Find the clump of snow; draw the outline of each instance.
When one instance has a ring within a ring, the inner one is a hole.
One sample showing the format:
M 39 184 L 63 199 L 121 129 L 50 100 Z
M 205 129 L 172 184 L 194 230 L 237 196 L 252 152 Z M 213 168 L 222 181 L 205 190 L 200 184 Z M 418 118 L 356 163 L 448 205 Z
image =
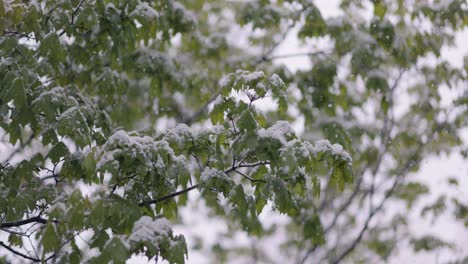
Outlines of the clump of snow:
M 203 171 L 201 175 L 201 181 L 204 182 L 208 181 L 209 179 L 214 177 L 222 179 L 227 177 L 225 173 L 224 172 L 214 168 L 206 167 Z
M 155 168 L 162 169 L 166 166 L 165 165 L 164 161 L 160 155 L 157 155 L 156 163 L 154 164 Z
M 105 11 L 108 12 L 111 10 L 116 13 L 120 15 L 121 12 L 120 11 L 113 3 L 107 3 L 105 7 Z
M 180 2 L 176 1 L 172 1 L 170 2 L 175 13 L 179 13 L 183 16 L 180 16 L 183 18 L 182 22 L 187 23 L 196 24 L 197 22 L 197 18 L 195 14 L 187 10 Z
M 223 99 L 221 95 L 218 95 L 212 103 L 213 103 L 213 107 L 214 106 L 221 104 L 223 101 Z
M 32 105 L 42 102 L 55 103 L 53 104 L 60 103 L 64 103 L 71 100 L 74 97 L 68 96 L 67 97 L 67 93 L 63 87 L 58 86 L 46 91 L 42 92 L 39 96 L 32 101 Z M 76 102 L 76 105 L 78 105 L 78 101 L 77 103 L 75 99 L 74 102 Z
M 129 237 L 129 241 L 136 241 L 134 242 L 143 241 L 150 241 L 157 245 L 161 237 L 166 237 L 170 235 L 171 231 L 171 226 L 169 221 L 165 218 L 159 218 L 154 220 L 148 216 L 143 216 L 135 222 L 132 231 L 131 235 Z
M 59 120 L 63 119 L 72 118 L 76 111 L 79 111 L 77 107 L 71 107 L 69 108 L 64 112 L 60 115 Z M 80 123 L 76 124 L 79 125 L 79 124 Z
M 61 211 L 63 215 L 66 215 L 67 211 L 68 211 L 69 207 L 68 207 L 62 202 L 55 202 L 57 203 L 53 203 L 49 206 L 48 211 L 49 213 L 58 210 L 56 211 Z
M 159 13 L 152 7 L 147 2 L 143 2 L 139 1 L 137 6 L 135 8 L 130 14 L 130 17 L 140 16 L 143 17 L 150 19 L 155 19 L 159 17 Z
M 263 128 L 258 131 L 258 136 L 261 138 L 270 138 L 275 139 L 279 141 L 284 145 L 288 144 L 287 143 L 287 139 L 286 141 L 285 135 L 293 135 L 294 133 L 293 129 L 291 127 L 288 122 L 284 121 L 277 121 L 275 124 L 268 128 L 267 129 L 263 129 Z
M 276 74 L 273 74 L 269 79 L 270 82 L 273 86 L 278 87 L 284 87 L 285 85 L 285 84 L 281 78 Z
M 232 74 L 230 74 L 223 76 L 219 81 L 219 85 L 222 87 L 227 87 L 232 80 L 233 76 Z
M 195 138 L 204 136 L 205 135 L 218 135 L 224 133 L 225 129 L 224 127 L 220 125 L 215 125 L 217 126 L 207 127 L 203 127 L 196 129 L 193 130 L 193 135 Z
M 285 146 L 280 149 L 280 153 L 282 151 L 286 152 L 288 149 L 292 149 L 296 155 L 298 155 L 305 158 L 310 156 L 311 154 L 315 153 L 314 148 L 310 143 L 306 141 L 302 141 L 297 139 L 293 139 L 285 144 Z
M 166 140 L 158 141 L 148 136 L 142 136 L 134 134 L 129 134 L 122 130 L 120 130 L 115 132 L 101 148 L 95 153 L 98 160 L 97 165 L 97 169 L 99 169 L 106 164 L 110 162 L 116 162 L 114 158 L 124 152 L 128 153 L 132 158 L 139 159 L 145 162 L 147 167 L 160 167 L 164 168 L 164 162 L 160 156 L 160 152 L 173 157 L 175 156 L 173 149 L 169 145 Z
M 349 162 L 353 161 L 352 160 L 351 156 L 344 149 L 342 145 L 336 143 L 332 145 L 328 140 L 320 140 L 315 143 L 315 150 L 316 152 L 320 152 L 331 151 L 332 155 L 335 155 L 340 156 L 345 160 Z
M 144 151 L 150 150 L 149 151 L 156 149 L 156 145 L 154 139 L 148 136 L 133 136 L 122 130 L 119 130 L 114 133 L 109 139 L 107 144 L 131 147 Z
M 239 76 L 238 79 L 248 83 L 248 82 L 257 81 L 265 77 L 265 73 L 264 75 L 263 71 L 257 71 L 250 73 L 247 71 L 237 70 L 236 73 L 240 75 Z
M 168 130 L 167 134 L 165 135 L 165 139 L 176 142 L 179 144 L 183 144 L 186 140 L 192 138 L 192 132 L 190 128 L 185 124 L 180 124 L 175 127 L 175 128 Z

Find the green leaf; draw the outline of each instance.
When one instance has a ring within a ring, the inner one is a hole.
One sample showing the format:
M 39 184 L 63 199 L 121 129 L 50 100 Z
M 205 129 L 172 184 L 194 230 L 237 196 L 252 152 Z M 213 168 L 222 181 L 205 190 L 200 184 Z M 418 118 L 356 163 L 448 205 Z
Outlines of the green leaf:
M 96 165 L 96 161 L 95 157 L 94 152 L 90 151 L 85 157 L 83 161 L 83 167 L 86 173 L 87 177 L 87 178 L 91 178 L 95 175 Z
M 18 164 L 16 168 L 14 173 L 14 177 L 17 177 L 17 179 L 23 179 L 27 182 L 31 180 L 33 176 L 33 167 L 29 161 L 28 160 L 24 160 L 19 164 Z
M 312 80 L 313 85 L 322 89 L 327 89 L 331 86 L 333 85 L 337 72 L 337 68 L 335 63 L 332 61 L 328 60 L 324 60 L 322 61 L 318 61 L 314 66 L 311 72 L 312 77 L 313 81 Z
M 91 259 L 90 263 L 106 263 L 111 262 L 120 264 L 124 264 L 127 259 L 128 259 L 129 255 L 129 250 L 127 245 L 119 236 L 113 236 L 110 240 L 106 242 L 104 249 L 98 257 Z
M 67 146 L 62 142 L 61 141 L 57 143 L 56 143 L 49 152 L 48 151 L 47 157 L 50 158 L 53 163 L 57 163 L 63 158 L 70 154 L 70 153 Z
M 58 63 L 62 62 L 64 60 L 65 56 L 65 51 L 64 51 L 59 39 L 58 35 L 54 32 L 50 32 L 42 39 L 39 47 L 38 51 L 40 55 L 45 56 L 49 58 L 52 65 L 56 67 L 58 67 Z
M 93 238 L 90 246 L 93 248 L 96 247 L 100 249 L 102 251 L 106 243 L 109 239 L 109 235 L 105 231 L 95 228 L 95 230 L 99 230 L 100 231 L 96 231 L 96 233 Z
M 318 177 L 314 176 L 312 176 L 313 192 L 313 196 L 317 199 L 321 198 L 320 197 L 321 190 L 321 186 L 320 179 Z
M 395 31 L 393 26 L 390 21 L 386 20 L 377 19 L 373 19 L 371 22 L 370 27 L 370 32 L 381 46 L 386 49 L 389 50 L 392 46 L 395 36 Z
M 41 242 L 44 251 L 43 254 L 45 254 L 49 252 L 54 252 L 59 249 L 58 248 L 60 245 L 60 238 L 57 233 L 56 229 L 55 224 L 51 223 L 49 223 L 46 227 L 44 234 L 43 233 Z
M 90 6 L 86 6 L 85 8 L 78 13 L 75 24 L 76 26 L 84 29 L 85 30 L 92 30 L 95 26 L 99 24 L 98 19 L 98 15 L 95 10 L 95 9 Z
M 13 81 L 8 89 L 8 91 L 4 99 L 7 102 L 11 100 L 14 100 L 15 105 L 17 108 L 21 108 L 25 106 L 27 103 L 27 97 L 24 84 L 22 78 L 18 77 L 13 80 Z
M 340 123 L 336 122 L 324 122 L 321 127 L 324 134 L 327 139 L 332 143 L 336 143 L 341 145 L 344 149 L 344 150 L 348 151 L 352 154 L 352 142 L 350 136 L 348 132 Z
M 239 184 L 232 189 L 229 195 L 229 201 L 233 204 L 237 205 L 238 210 L 243 214 L 247 214 L 246 213 L 248 209 L 248 206 L 244 191 L 242 185 Z
M 297 205 L 286 185 L 282 179 L 274 177 L 274 178 L 269 179 L 263 189 L 263 193 L 264 197 L 267 197 L 275 203 L 275 207 L 282 213 L 292 216 L 298 215 L 298 210 Z
M 8 238 L 8 242 L 12 245 L 20 247 L 23 245 L 22 238 L 21 236 L 14 234 L 10 234 Z
M 278 102 L 278 112 L 283 115 L 286 114 L 288 109 L 288 105 L 287 100 L 285 96 L 281 96 L 283 97 L 279 97 Z
M 390 254 L 395 247 L 395 241 L 390 239 L 389 240 L 385 240 L 373 239 L 367 243 L 367 246 L 384 260 L 387 260 L 390 255 Z
M 345 186 L 345 182 L 343 172 L 340 168 L 333 168 L 331 173 L 330 180 L 330 184 L 331 186 L 335 186 L 339 191 L 343 191 Z
M 305 17 L 305 23 L 304 25 L 299 32 L 298 36 L 302 38 L 309 37 L 318 37 L 326 34 L 327 32 L 327 25 L 322 16 L 320 11 L 314 4 L 310 4 L 311 6 L 309 7 Z
M 402 185 L 399 186 L 395 191 L 395 197 L 397 197 L 407 202 L 407 208 L 411 208 L 413 204 L 420 195 L 423 195 L 429 193 L 429 188 L 425 185 L 421 183 L 415 182 L 409 182 L 409 183 Z
M 315 214 L 305 219 L 303 227 L 303 231 L 304 237 L 312 240 L 314 246 L 315 245 L 321 245 L 325 243 L 325 236 L 322 225 L 319 216 Z
M 208 189 L 215 190 L 222 193 L 225 197 L 229 197 L 229 194 L 234 184 L 234 182 L 223 172 L 216 169 L 210 168 L 207 167 L 202 173 L 201 178 L 201 182 L 202 186 Z
M 60 176 L 61 178 L 72 179 L 77 179 L 77 180 L 81 179 L 85 176 L 85 172 L 82 165 L 82 156 L 78 153 L 74 153 L 69 159 L 65 160 L 62 166 L 62 168 L 60 172 Z
M 245 132 L 247 133 L 251 133 L 254 131 L 256 131 L 257 125 L 257 123 L 251 111 L 247 110 L 248 111 L 244 111 L 240 117 L 237 123 L 237 126 L 241 133 Z
M 369 90 L 378 91 L 382 93 L 386 93 L 390 89 L 387 81 L 385 77 L 380 73 L 374 74 L 370 73 L 369 76 L 366 81 L 366 86 Z
M 411 239 L 410 243 L 412 244 L 415 251 L 415 252 L 424 251 L 431 251 L 438 248 L 445 247 L 452 247 L 452 245 L 434 236 L 430 235 L 428 235 L 415 239 Z
M 387 5 L 379 1 L 380 2 L 375 3 L 374 6 L 374 15 L 380 18 L 381 20 L 384 17 L 387 11 Z

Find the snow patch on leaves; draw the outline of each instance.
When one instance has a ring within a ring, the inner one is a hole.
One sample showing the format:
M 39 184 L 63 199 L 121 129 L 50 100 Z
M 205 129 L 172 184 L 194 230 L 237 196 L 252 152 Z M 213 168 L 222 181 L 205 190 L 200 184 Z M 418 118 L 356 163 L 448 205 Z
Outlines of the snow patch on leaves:
M 288 122 L 284 121 L 279 121 L 267 129 L 263 129 L 263 128 L 258 131 L 258 136 L 261 138 L 270 138 L 275 139 L 281 142 L 281 144 L 286 145 L 287 143 L 285 136 L 290 136 L 294 135 L 294 131 L 291 127 Z
M 163 218 L 159 218 L 154 220 L 148 216 L 142 216 L 139 220 L 135 222 L 132 231 L 132 233 L 129 238 L 130 241 L 150 241 L 156 243 L 159 241 L 161 236 L 165 237 L 169 235 L 171 231 L 171 224 L 167 219 Z
M 352 159 L 350 155 L 344 149 L 342 145 L 335 143 L 336 144 L 332 144 L 327 140 L 320 140 L 316 142 L 315 143 L 315 148 L 316 152 L 323 152 L 330 151 L 334 155 L 340 156 L 345 160 L 351 163 Z
M 245 71 L 239 70 L 235 72 L 239 74 L 238 78 L 243 81 L 246 82 L 258 81 L 259 80 L 265 77 L 265 73 L 264 75 L 263 71 L 257 71 L 250 73 Z
M 159 13 L 151 6 L 147 2 L 143 2 L 139 1 L 138 4 L 134 10 L 130 13 L 130 17 L 140 16 L 143 17 L 150 19 L 155 19 L 159 17 Z
M 285 85 L 284 81 L 276 74 L 273 74 L 269 79 L 270 83 L 276 87 L 284 87 Z
M 216 178 L 223 179 L 227 178 L 227 176 L 224 172 L 214 168 L 206 167 L 208 168 L 205 168 L 201 175 L 201 181 L 204 182 L 208 181 L 212 178 Z
M 116 156 L 123 154 L 127 155 L 134 159 L 137 159 L 144 163 L 148 167 L 153 167 L 164 168 L 164 162 L 161 157 L 161 151 L 171 157 L 175 156 L 173 149 L 169 145 L 167 141 L 158 141 L 148 136 L 141 136 L 134 133 L 129 134 L 122 130 L 120 130 L 115 132 L 101 148 L 98 152 L 96 156 L 98 160 L 97 167 L 99 169 L 108 163 L 115 161 Z

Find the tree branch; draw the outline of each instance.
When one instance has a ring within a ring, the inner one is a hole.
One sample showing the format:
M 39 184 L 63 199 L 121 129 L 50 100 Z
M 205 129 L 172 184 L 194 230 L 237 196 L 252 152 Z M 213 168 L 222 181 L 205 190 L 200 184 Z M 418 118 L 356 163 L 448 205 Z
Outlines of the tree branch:
M 238 164 L 237 168 L 252 167 L 256 167 L 262 165 L 267 165 L 271 163 L 268 161 L 262 161 L 254 163 Z
M 358 235 L 348 248 L 343 252 L 342 252 L 336 260 L 331 263 L 336 264 L 337 264 L 341 262 L 348 254 L 352 252 L 362 239 L 364 234 L 368 228 L 370 222 L 373 218 L 383 207 L 385 203 L 390 197 L 400 182 L 401 176 L 398 176 L 391 188 L 388 190 L 385 196 L 380 203 L 374 210 L 370 211 L 370 212 L 364 224 L 364 225 Z
M 252 182 L 266 182 L 265 180 L 261 179 L 254 179 L 247 175 L 237 170 L 233 170 L 237 173 L 247 179 Z
M 285 54 L 274 55 L 266 58 L 266 60 L 273 60 L 289 58 L 307 56 L 312 56 L 322 54 L 326 54 L 326 52 L 322 51 L 317 51 L 315 52 L 301 52 L 297 53 Z
M 373 211 L 373 203 L 372 203 L 374 191 L 375 182 L 375 178 L 380 168 L 384 155 L 386 154 L 389 143 L 388 138 L 392 129 L 392 123 L 388 114 L 393 106 L 393 101 L 394 91 L 398 86 L 398 85 L 401 80 L 406 69 L 402 69 L 399 73 L 390 89 L 389 108 L 386 115 L 385 114 L 384 123 L 380 134 L 382 141 L 382 146 L 379 150 L 379 154 L 375 165 L 371 172 L 372 174 L 372 178 L 371 187 L 369 191 L 370 195 L 370 210 Z M 351 204 L 359 192 L 359 189 L 363 181 L 363 176 L 359 180 L 357 184 L 355 189 L 351 195 L 341 207 L 335 215 L 330 225 L 325 228 L 324 232 L 327 233 L 336 225 L 338 219 L 346 210 Z M 308 250 L 302 259 L 300 263 L 304 263 L 311 254 L 316 250 L 318 246 L 316 245 Z M 363 175 L 367 169 L 368 168 L 362 169 L 361 175 Z
M 187 118 L 182 120 L 182 124 L 183 123 L 187 125 L 190 125 L 198 119 L 207 109 L 210 104 L 216 100 L 216 99 L 219 95 L 220 94 L 216 92 L 212 98 L 207 102 L 198 110 L 191 116 Z M 217 85 L 217 80 L 214 84 L 215 88 Z
M 173 198 L 182 194 L 186 193 L 199 187 L 199 184 L 196 184 L 192 186 L 187 188 L 180 191 L 175 192 L 165 196 L 155 199 L 141 202 L 139 205 L 140 206 L 150 206 L 148 205 L 159 203 Z
M 0 246 L 4 247 L 6 249 L 14 254 L 22 257 L 26 259 L 30 260 L 34 262 L 41 262 L 41 260 L 40 259 L 31 257 L 20 252 L 5 244 L 4 242 L 0 241 Z
M 37 216 L 32 218 L 31 218 L 14 222 L 10 222 L 2 223 L 0 224 L 0 228 L 3 228 L 16 227 L 28 224 L 37 222 L 38 223 L 46 224 L 47 223 L 47 219 L 45 219 L 39 216 Z
M 35 134 L 33 131 L 29 137 L 26 142 L 24 142 L 21 146 L 17 148 L 8 156 L 6 160 L 1 163 L 9 163 L 9 162 L 16 154 L 20 152 L 31 143 L 35 136 Z
M 147 206 L 168 200 L 183 194 L 191 191 L 201 186 L 199 185 L 201 184 L 196 184 L 192 186 L 187 188 L 170 194 L 159 198 L 145 201 L 139 203 L 139 206 Z M 248 167 L 255 167 L 266 164 L 269 164 L 269 161 L 262 161 L 255 163 L 242 164 L 241 161 L 236 165 L 229 168 L 224 171 L 225 175 L 231 172 L 236 171 L 237 168 Z
M 17 31 L 4 31 L 2 35 L 3 36 L 8 37 L 15 36 L 19 36 L 21 38 L 34 39 L 35 41 L 35 37 L 30 36 L 26 33 L 22 33 Z
M 73 26 L 75 22 L 75 19 L 77 15 L 80 8 L 85 1 L 86 0 L 81 0 L 73 11 L 72 13 L 70 25 Z M 66 32 L 64 28 L 63 31 L 58 35 L 60 36 L 64 35 Z
M 407 160 L 407 162 L 396 176 L 396 178 L 392 186 L 386 193 L 384 197 L 377 207 L 370 211 L 368 216 L 361 230 L 358 235 L 346 250 L 339 255 L 332 263 L 336 264 L 340 263 L 343 259 L 355 249 L 362 239 L 364 234 L 368 228 L 370 222 L 377 213 L 382 210 L 386 202 L 391 196 L 400 182 L 403 176 L 407 173 L 419 162 L 414 161 L 419 155 L 425 145 L 426 146 L 429 142 L 431 142 L 436 131 L 435 129 L 431 134 L 427 142 L 425 143 L 420 143 L 417 149 L 413 155 L 413 158 Z
M 81 0 L 77 6 L 74 10 L 72 14 L 71 23 L 71 25 L 73 25 L 75 21 L 74 20 L 80 8 L 84 2 L 86 0 Z

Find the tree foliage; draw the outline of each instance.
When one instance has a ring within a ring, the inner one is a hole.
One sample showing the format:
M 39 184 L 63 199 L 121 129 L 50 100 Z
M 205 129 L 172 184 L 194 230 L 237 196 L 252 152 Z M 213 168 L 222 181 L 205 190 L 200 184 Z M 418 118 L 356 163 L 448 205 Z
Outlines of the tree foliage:
M 434 235 L 413 236 L 404 215 L 413 210 L 421 197 L 432 192 L 425 183 L 411 178 L 411 173 L 418 171 L 422 161 L 431 155 L 459 151 L 466 156 L 459 130 L 467 125 L 467 57 L 462 67 L 453 66 L 441 56 L 442 48 L 453 45 L 455 34 L 468 24 L 467 3 L 461 0 L 407 3 L 412 1 L 341 1 L 338 17 L 326 17 L 312 1 L 155 1 L 101 0 L 29 1 L 3 0 L 0 4 L 0 124 L 5 151 L 0 158 L 0 253 L 8 257 L 37 262 L 82 263 L 123 263 L 136 254 L 177 263 L 185 263 L 190 251 L 184 235 L 173 232 L 171 222 L 182 221 L 177 213 L 189 203 L 201 202 L 208 207 L 213 217 L 222 218 L 235 230 L 257 239 L 267 239 L 275 234 L 258 218 L 262 214 L 281 213 L 288 217 L 282 250 L 299 263 L 326 261 L 337 264 L 347 257 L 371 263 L 377 259 L 389 259 L 401 240 L 410 243 L 416 252 L 446 248 L 456 250 L 457 246 Z M 429 214 L 435 219 L 450 205 L 455 217 L 466 225 L 468 204 L 447 194 L 418 208 L 424 218 Z M 293 56 L 309 56 L 312 67 L 293 72 L 276 60 Z M 291 35 L 311 50 L 305 53 L 277 54 L 278 47 Z M 241 253 L 267 262 L 269 248 L 254 246 Z M 391 203 L 398 204 L 402 199 L 406 207 L 386 214 L 386 221 L 372 222 Z M 212 250 L 220 262 L 230 253 L 229 245 L 216 244 Z M 299 135 L 292 128 L 303 116 L 303 132 Z M 327 48 L 313 47 L 316 41 L 328 41 Z M 458 95 L 447 100 L 443 92 L 448 90 Z M 188 192 L 201 194 L 189 202 Z M 450 179 L 449 185 L 456 189 L 456 179 Z M 273 110 L 265 110 L 265 105 L 275 106 Z M 360 14 L 370 10 L 368 17 Z

